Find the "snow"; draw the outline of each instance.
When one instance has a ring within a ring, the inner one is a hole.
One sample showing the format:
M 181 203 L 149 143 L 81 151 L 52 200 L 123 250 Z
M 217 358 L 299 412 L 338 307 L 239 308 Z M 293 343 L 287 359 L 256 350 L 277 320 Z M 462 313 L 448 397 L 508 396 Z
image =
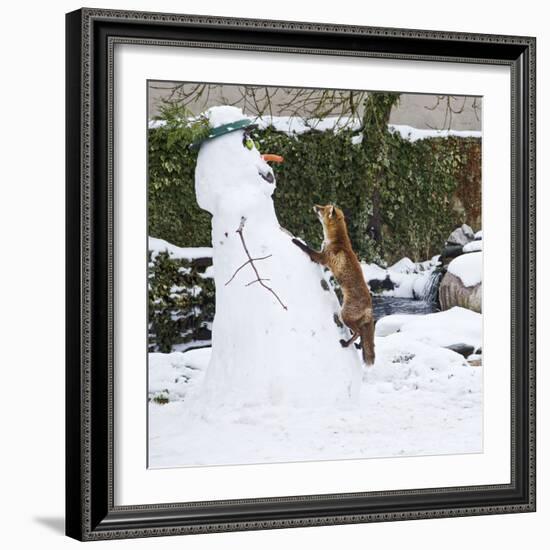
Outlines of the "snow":
M 366 281 L 377 280 L 384 280 L 388 274 L 387 270 L 375 264 L 371 264 L 361 263 L 362 270 Z
M 471 287 L 481 283 L 482 277 L 482 252 L 472 252 L 474 253 L 463 254 L 452 260 L 448 267 L 448 271 L 462 280 L 463 284 L 467 287 Z
M 272 127 L 276 130 L 290 136 L 295 135 L 300 135 L 313 130 L 320 131 L 338 131 L 344 128 L 354 131 L 358 131 L 361 125 L 360 120 L 347 117 L 331 116 L 320 119 L 316 118 L 305 119 L 297 116 L 274 116 L 266 115 L 258 117 L 251 115 L 240 115 L 251 119 L 261 129 Z M 389 132 L 399 133 L 402 138 L 412 142 L 425 139 L 452 137 L 466 138 L 471 137 L 482 138 L 482 131 L 420 129 L 405 125 L 388 124 Z M 233 107 L 221 106 L 212 108 L 218 110 L 213 115 L 208 110 L 209 122 L 214 126 L 231 123 L 237 120 L 228 110 Z M 152 120 L 148 122 L 150 129 L 162 127 L 166 122 L 162 120 Z M 352 137 L 352 144 L 360 144 L 363 138 L 363 134 L 358 134 Z M 189 118 L 190 123 L 198 117 Z
M 482 251 L 483 244 L 482 246 L 482 240 L 475 240 L 473 241 L 468 243 L 463 246 L 463 252 L 466 253 L 480 251 Z
M 184 391 L 174 392 L 174 399 L 164 405 L 151 401 L 149 405 L 149 466 L 153 468 L 224 464 L 244 464 L 298 461 L 474 453 L 482 451 L 482 369 L 468 366 L 464 358 L 455 352 L 418 341 L 405 334 L 398 333 L 376 338 L 377 358 L 376 365 L 365 371 L 357 407 L 345 409 L 319 407 L 297 408 L 259 404 L 249 407 L 229 407 L 221 414 L 214 410 L 198 413 L 188 406 Z M 170 355 L 173 372 L 185 372 L 189 365 L 199 367 L 191 373 L 201 379 L 210 349 Z M 191 379 L 185 387 L 190 395 L 199 386 Z M 163 362 L 149 362 L 153 367 Z
M 360 352 L 353 346 L 343 349 L 338 341 L 349 333 L 335 324 L 334 316 L 341 309 L 332 287 L 320 283 L 329 276 L 290 241 L 292 236 L 280 227 L 272 198 L 277 186 L 261 176 L 275 175 L 256 149 L 242 146 L 242 129 L 202 143 L 194 179 L 198 205 L 212 214 L 212 249 L 177 248 L 159 239 L 149 239 L 153 255 L 165 250 L 174 258 L 213 257 L 212 275 L 216 286 L 216 312 L 212 327 L 212 348 L 184 349 L 167 354 L 149 354 L 149 464 L 150 468 L 426 455 L 482 452 L 482 369 L 470 367 L 463 356 L 444 347 L 461 342 L 481 347 L 481 315 L 460 308 L 429 315 L 393 315 L 381 319 L 377 325 L 375 366 L 363 367 Z M 389 268 L 363 264 L 364 273 L 388 276 L 398 285 L 394 292 L 412 295 L 425 286 L 436 263 L 416 264 L 406 257 Z M 213 125 L 228 124 L 244 116 L 236 107 L 212 108 L 206 113 Z
M 410 273 L 416 271 L 416 264 L 411 260 L 407 257 L 405 257 L 400 260 L 388 268 L 390 272 L 391 271 L 398 273 Z
M 406 125 L 387 125 L 390 131 L 399 133 L 403 139 L 413 142 L 429 138 L 436 138 L 455 137 L 466 138 L 471 137 L 478 138 L 482 138 L 482 131 L 450 130 L 419 129 Z
M 419 275 L 415 273 L 405 273 L 395 272 L 388 270 L 391 281 L 397 286 L 392 290 L 387 290 L 383 292 L 384 295 L 399 298 L 414 298 L 414 291 L 415 281 L 420 277 L 424 282 L 424 275 Z
M 188 351 L 184 354 L 179 352 L 165 353 L 149 353 L 149 377 L 148 394 L 150 399 L 161 397 L 173 401 L 182 400 L 190 388 L 200 383 L 204 371 L 208 363 L 211 351 L 209 347 Z
M 210 278 L 214 278 L 214 270 L 213 266 L 209 266 L 205 269 L 204 273 L 199 273 L 199 276 L 204 279 Z
M 484 231 L 480 230 L 479 231 L 475 233 L 475 239 L 477 240 L 481 240 L 483 237 L 483 232 Z
M 348 117 L 342 117 L 332 116 L 321 119 L 315 118 L 305 119 L 295 116 L 274 116 L 264 115 L 266 116 L 257 117 L 255 121 L 261 129 L 272 127 L 278 131 L 291 135 L 299 135 L 312 130 L 322 131 L 331 130 L 337 130 L 346 127 L 354 130 L 360 128 L 360 121 L 357 119 L 352 119 Z
M 430 282 L 431 278 L 431 272 L 427 273 L 423 273 L 419 274 L 414 278 L 413 283 L 413 297 L 417 298 L 424 297 L 427 288 Z
M 212 256 L 212 248 L 208 247 L 195 247 L 185 248 L 179 247 L 162 239 L 152 237 L 148 237 L 148 249 L 151 253 L 152 260 L 154 260 L 158 254 L 164 252 L 168 253 L 169 257 L 173 259 L 181 259 L 190 260 Z
M 410 258 L 405 257 L 386 269 L 374 264 L 361 263 L 364 275 L 367 282 L 375 280 L 383 281 L 388 277 L 396 287 L 392 290 L 384 290 L 381 294 L 385 296 L 391 296 L 399 298 L 418 298 L 423 296 L 432 274 L 435 268 L 439 263 L 439 256 L 434 256 L 431 260 L 415 263 Z
M 279 116 L 265 116 L 255 119 L 261 129 L 271 126 L 277 130 L 290 135 L 295 134 L 301 134 L 314 129 L 319 131 L 332 130 L 338 131 L 339 129 L 346 128 L 353 130 L 359 130 L 361 124 L 360 120 L 347 117 L 330 116 L 322 119 L 318 119 L 314 118 L 306 120 L 299 117 Z M 483 134 L 479 131 L 419 129 L 406 125 L 399 125 L 389 124 L 388 128 L 390 132 L 395 132 L 400 134 L 402 138 L 411 141 L 416 141 L 431 138 L 457 137 L 464 138 L 470 137 L 481 138 Z M 351 138 L 354 144 L 361 143 L 363 135 L 360 134 Z
M 240 109 L 225 105 L 210 108 L 205 114 L 211 127 L 215 127 L 236 122 L 244 118 L 247 118 Z
M 337 326 L 333 316 L 340 311 L 338 301 L 333 291 L 322 288 L 323 269 L 312 261 L 291 241 L 292 236 L 280 228 L 272 198 L 276 185 L 265 180 L 260 174 L 274 173 L 255 148 L 249 149 L 242 145 L 242 131 L 236 131 L 203 143 L 199 152 L 195 176 L 195 187 L 198 205 L 212 214 L 213 271 L 216 290 L 216 312 L 212 328 L 212 353 L 208 370 L 195 404 L 197 409 L 231 408 L 238 403 L 245 407 L 258 405 L 303 407 L 316 406 L 346 407 L 356 400 L 361 374 L 361 363 L 353 349 L 343 349 L 338 340 L 348 337 L 348 331 Z M 228 123 L 242 118 L 242 112 L 235 107 L 211 108 L 207 115 L 214 121 Z M 272 291 L 257 282 L 257 276 L 245 250 L 242 238 L 251 257 L 259 259 L 253 263 L 263 281 Z
M 476 349 L 480 347 L 482 342 L 482 315 L 473 311 L 458 306 L 445 311 L 424 315 L 390 315 L 379 320 L 376 326 L 376 336 L 386 336 L 397 333 L 403 334 L 412 339 L 425 344 L 444 347 L 460 343 L 472 345 Z

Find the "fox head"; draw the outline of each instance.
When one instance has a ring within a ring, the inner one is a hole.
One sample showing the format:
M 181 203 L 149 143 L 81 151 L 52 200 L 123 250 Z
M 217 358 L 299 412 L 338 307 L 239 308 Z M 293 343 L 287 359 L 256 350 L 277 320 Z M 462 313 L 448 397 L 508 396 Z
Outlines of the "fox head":
M 322 224 L 325 238 L 325 240 L 333 241 L 343 236 L 342 232 L 347 235 L 345 220 L 344 214 L 341 209 L 331 204 L 325 206 L 319 205 L 315 205 L 313 209 Z

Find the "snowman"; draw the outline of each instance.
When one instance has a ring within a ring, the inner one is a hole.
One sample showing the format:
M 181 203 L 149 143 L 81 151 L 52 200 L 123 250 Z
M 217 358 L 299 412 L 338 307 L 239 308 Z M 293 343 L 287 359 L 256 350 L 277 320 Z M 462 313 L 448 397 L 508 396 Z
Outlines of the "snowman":
M 198 205 L 212 215 L 212 239 L 216 308 L 212 331 L 212 354 L 200 392 L 200 401 L 210 410 L 214 407 L 331 407 L 348 406 L 356 402 L 361 376 L 361 363 L 354 349 L 341 347 L 339 340 L 347 336 L 334 320 L 340 306 L 334 292 L 324 281 L 325 275 L 321 267 L 313 263 L 291 242 L 292 236 L 279 225 L 272 196 L 276 189 L 275 175 L 268 162 L 284 160 L 276 155 L 262 155 L 250 134 L 253 124 L 240 109 L 228 105 L 210 108 L 205 114 L 209 124 L 209 135 L 195 146 L 200 147 L 195 174 L 195 188 Z

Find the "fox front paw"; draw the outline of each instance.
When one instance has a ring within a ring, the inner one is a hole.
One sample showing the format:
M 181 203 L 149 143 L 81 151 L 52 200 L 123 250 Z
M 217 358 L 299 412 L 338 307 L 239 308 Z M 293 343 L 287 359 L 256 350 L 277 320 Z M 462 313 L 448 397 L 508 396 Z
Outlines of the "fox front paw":
M 310 248 L 305 244 L 301 241 L 293 237 L 292 242 L 306 254 L 307 254 L 311 261 L 314 262 L 316 261 L 312 255 L 312 252 Z

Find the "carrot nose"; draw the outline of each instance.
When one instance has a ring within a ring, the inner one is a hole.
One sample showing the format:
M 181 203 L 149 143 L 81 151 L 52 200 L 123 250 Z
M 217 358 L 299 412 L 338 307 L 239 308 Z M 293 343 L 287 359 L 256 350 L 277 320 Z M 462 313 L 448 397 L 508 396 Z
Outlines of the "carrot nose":
M 273 154 L 262 154 L 261 156 L 263 160 L 267 162 L 272 162 L 281 163 L 285 160 L 282 156 Z

